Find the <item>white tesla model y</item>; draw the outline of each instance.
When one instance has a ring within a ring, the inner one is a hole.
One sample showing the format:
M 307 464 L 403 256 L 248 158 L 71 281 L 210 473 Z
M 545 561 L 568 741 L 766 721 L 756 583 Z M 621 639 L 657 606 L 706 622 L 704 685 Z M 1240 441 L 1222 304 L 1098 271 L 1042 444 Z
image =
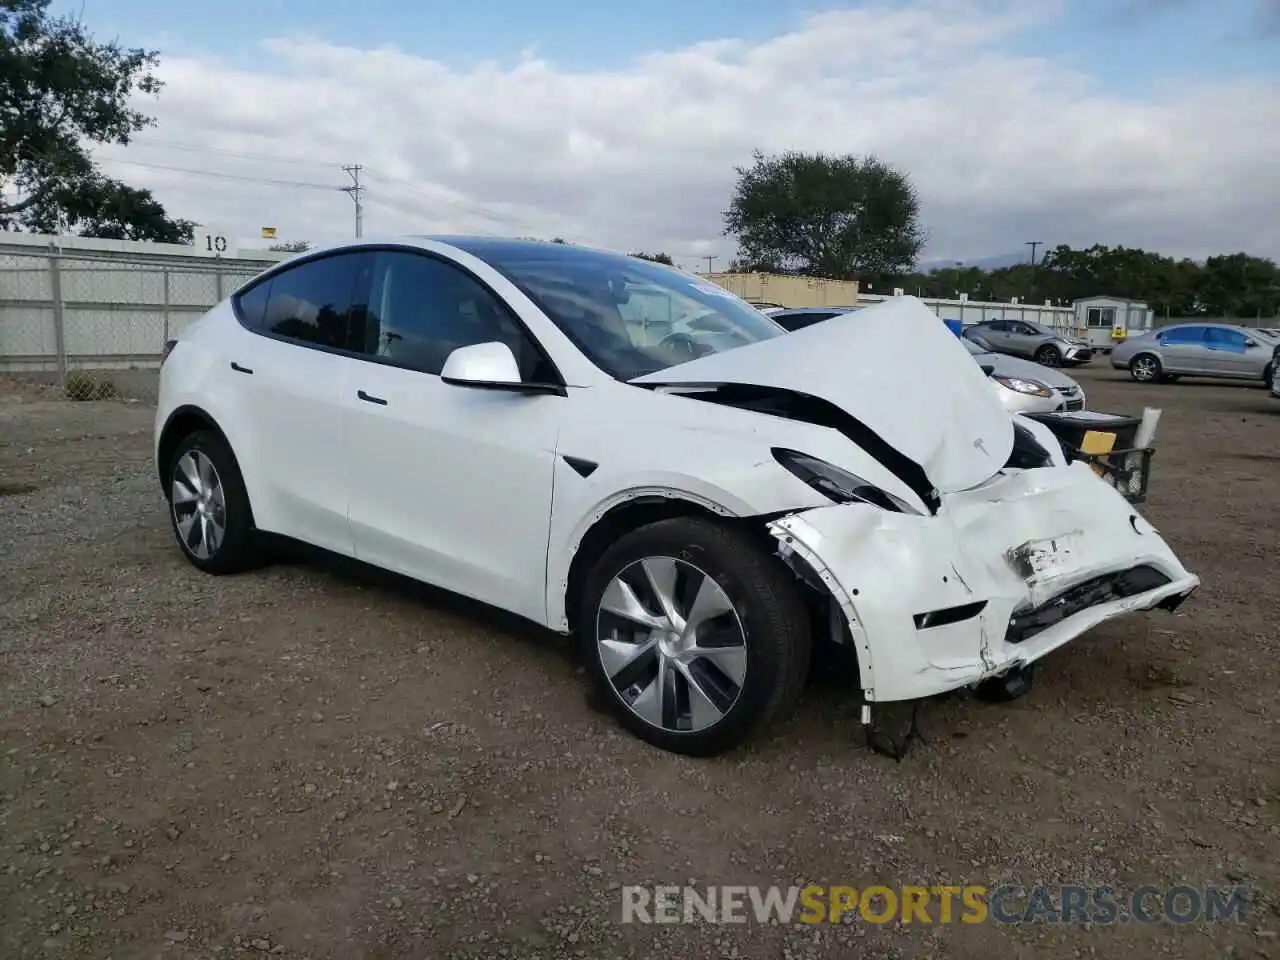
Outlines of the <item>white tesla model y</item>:
M 220 575 L 253 566 L 265 534 L 298 540 L 457 592 L 580 638 L 590 674 L 625 725 L 667 750 L 711 755 L 740 743 L 798 696 L 815 642 L 832 641 L 849 649 L 867 705 L 912 700 L 967 686 L 1009 696 L 1022 692 L 1032 663 L 1105 619 L 1135 611 L 1175 606 L 1198 585 L 1154 528 L 1084 463 L 1069 464 L 1047 427 L 1006 412 L 962 344 L 915 298 L 899 298 L 789 334 L 747 303 L 688 273 L 617 253 L 547 242 L 455 237 L 414 238 L 335 245 L 282 262 L 249 282 L 166 346 L 155 438 L 156 463 L 181 548 L 196 567 Z

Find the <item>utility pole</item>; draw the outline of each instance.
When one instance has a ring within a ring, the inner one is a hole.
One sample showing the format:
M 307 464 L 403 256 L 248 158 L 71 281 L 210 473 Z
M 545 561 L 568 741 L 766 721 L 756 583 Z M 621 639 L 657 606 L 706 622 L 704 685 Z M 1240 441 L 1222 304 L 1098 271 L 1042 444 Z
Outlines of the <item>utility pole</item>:
M 351 186 L 340 188 L 343 192 L 347 193 L 353 198 L 355 209 L 355 237 L 358 239 L 362 237 L 363 219 L 363 209 L 362 196 L 365 188 L 360 182 L 360 174 L 363 168 L 360 164 L 344 165 L 343 170 L 350 176 L 353 182 Z
M 704 257 L 707 262 L 707 272 L 708 274 L 712 273 L 712 262 L 717 259 L 719 259 L 719 255 L 709 255 Z
M 1030 300 L 1034 296 L 1036 287 L 1036 250 L 1044 242 L 1040 241 L 1029 241 L 1024 244 L 1031 247 L 1031 275 L 1030 292 L 1028 298 Z

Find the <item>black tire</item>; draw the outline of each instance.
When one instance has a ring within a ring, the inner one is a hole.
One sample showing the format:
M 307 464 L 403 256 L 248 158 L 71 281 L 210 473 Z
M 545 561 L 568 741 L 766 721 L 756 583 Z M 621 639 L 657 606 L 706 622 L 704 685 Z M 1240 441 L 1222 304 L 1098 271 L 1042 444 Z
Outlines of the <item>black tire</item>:
M 1037 350 L 1034 357 L 1035 361 L 1043 366 L 1052 367 L 1061 367 L 1063 364 L 1062 354 L 1056 347 L 1051 344 L 1046 344 Z
M 1022 667 L 1013 669 L 1001 676 L 989 678 L 980 682 L 976 687 L 974 693 L 977 698 L 987 703 L 1006 703 L 1020 698 L 1029 692 L 1034 682 L 1034 663 Z
M 628 533 L 613 544 L 588 572 L 575 622 L 584 663 L 598 696 L 629 731 L 650 744 L 675 753 L 696 756 L 715 756 L 738 746 L 796 703 L 809 672 L 812 643 L 807 612 L 795 580 L 778 560 L 748 536 L 709 520 L 679 517 L 652 523 Z M 600 604 L 610 583 L 632 565 L 647 558 L 671 558 L 695 568 L 715 582 L 734 606 L 745 647 L 746 670 L 736 699 L 716 722 L 699 730 L 667 729 L 649 722 L 631 710 L 605 670 L 598 642 Z
M 1162 365 L 1158 357 L 1150 353 L 1139 353 L 1129 361 L 1129 370 L 1133 380 L 1144 383 L 1156 383 L 1161 381 L 1164 377 Z
M 251 569 L 261 564 L 263 556 L 255 532 L 250 503 L 237 462 L 232 452 L 218 434 L 208 430 L 199 430 L 184 436 L 176 446 L 166 470 L 166 496 L 170 505 L 169 516 L 174 533 L 185 558 L 200 570 L 213 575 L 227 575 Z M 216 546 L 206 557 L 195 552 L 179 526 L 179 512 L 185 514 L 185 507 L 174 503 L 175 477 L 184 458 L 193 453 L 205 457 L 214 469 L 222 493 L 224 532 Z

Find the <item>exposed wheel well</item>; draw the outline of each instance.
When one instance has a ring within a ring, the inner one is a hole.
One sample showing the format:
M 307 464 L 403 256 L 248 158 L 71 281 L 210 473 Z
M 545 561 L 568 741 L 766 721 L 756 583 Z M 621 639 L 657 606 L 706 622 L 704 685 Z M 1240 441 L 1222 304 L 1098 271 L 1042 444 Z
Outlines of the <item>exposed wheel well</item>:
M 180 408 L 170 415 L 163 428 L 158 446 L 156 467 L 158 476 L 162 485 L 168 482 L 168 478 L 164 475 L 165 465 L 169 462 L 182 439 L 197 430 L 209 430 L 214 432 L 230 450 L 231 446 L 222 430 L 208 414 L 196 407 L 187 406 Z
M 643 496 L 614 506 L 595 522 L 582 539 L 571 562 L 567 579 L 565 611 L 571 631 L 576 631 L 576 620 L 588 572 L 613 542 L 633 530 L 657 521 L 679 517 L 701 518 L 736 526 L 741 529 L 758 531 L 765 540 L 771 539 L 756 518 L 736 518 L 724 516 L 694 502 L 673 497 L 655 496 Z

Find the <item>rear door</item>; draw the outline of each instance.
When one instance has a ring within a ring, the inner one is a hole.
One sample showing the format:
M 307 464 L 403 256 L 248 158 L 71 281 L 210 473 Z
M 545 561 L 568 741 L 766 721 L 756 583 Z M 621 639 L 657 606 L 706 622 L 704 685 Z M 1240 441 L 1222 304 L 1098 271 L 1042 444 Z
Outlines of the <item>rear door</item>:
M 1206 327 L 1197 325 L 1172 327 L 1159 334 L 1159 350 L 1162 367 L 1167 373 L 1208 375 L 1210 371 L 1207 358 L 1208 352 L 1205 342 Z
M 1008 344 L 1008 323 L 1004 321 L 991 321 L 993 322 L 975 324 L 967 330 L 970 338 L 981 345 L 985 345 L 998 352 L 1006 352 Z
M 241 323 L 256 335 L 245 339 L 245 356 L 231 356 L 230 370 L 246 400 L 246 417 L 251 426 L 253 477 L 248 477 L 257 527 L 345 554 L 353 552 L 347 513 L 351 461 L 343 445 L 343 385 L 348 366 L 355 362 L 345 354 L 350 345 L 352 314 L 362 312 L 371 258 L 359 251 L 346 251 L 300 262 L 260 282 L 237 296 L 235 306 Z

